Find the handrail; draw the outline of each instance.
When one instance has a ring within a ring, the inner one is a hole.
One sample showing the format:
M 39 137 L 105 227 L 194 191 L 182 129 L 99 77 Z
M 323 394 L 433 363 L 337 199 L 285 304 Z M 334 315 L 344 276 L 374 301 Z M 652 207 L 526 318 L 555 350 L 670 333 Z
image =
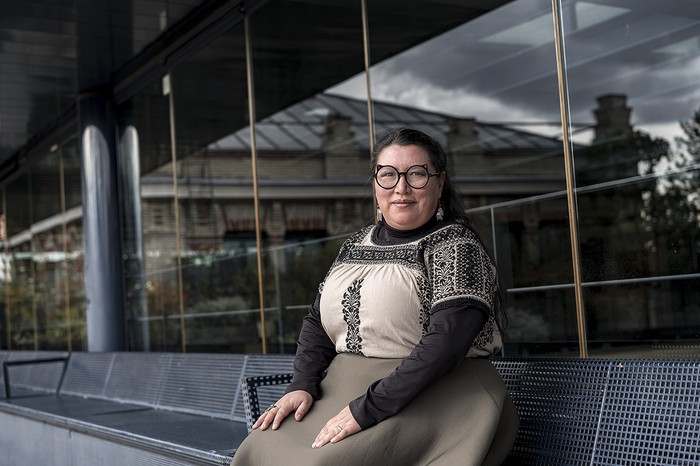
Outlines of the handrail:
M 3 371 L 5 391 L 5 399 L 11 399 L 11 391 L 9 379 L 9 367 L 14 366 L 34 364 L 52 363 L 57 362 L 63 362 L 64 364 L 57 388 L 57 393 L 60 391 L 66 371 L 70 357 L 70 353 L 69 356 L 49 358 L 29 359 L 25 359 L 13 361 L 3 361 Z

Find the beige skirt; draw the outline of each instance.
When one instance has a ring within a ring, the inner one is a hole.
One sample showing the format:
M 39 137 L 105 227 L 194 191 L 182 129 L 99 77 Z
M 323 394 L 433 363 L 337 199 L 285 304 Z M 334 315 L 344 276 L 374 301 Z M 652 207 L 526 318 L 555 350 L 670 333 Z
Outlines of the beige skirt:
M 278 430 L 254 431 L 246 438 L 234 455 L 232 466 L 293 465 L 315 466 L 338 465 L 356 466 L 363 465 L 399 466 L 422 465 L 495 465 L 503 463 L 515 439 L 518 425 L 518 417 L 499 374 L 487 359 L 466 358 L 459 367 L 427 388 L 399 413 L 368 429 L 359 432 L 335 444 L 328 444 L 319 449 L 312 449 L 311 444 L 325 423 L 355 398 L 366 392 L 369 385 L 394 371 L 401 360 L 373 358 L 344 353 L 335 357 L 321 386 L 322 398 L 315 403 L 301 422 L 295 421 L 291 415 L 283 422 Z

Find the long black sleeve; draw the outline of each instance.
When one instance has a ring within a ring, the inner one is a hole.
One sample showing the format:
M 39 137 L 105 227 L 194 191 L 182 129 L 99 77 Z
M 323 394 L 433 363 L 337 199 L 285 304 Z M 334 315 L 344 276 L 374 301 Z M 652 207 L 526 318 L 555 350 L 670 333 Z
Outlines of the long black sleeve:
M 355 419 L 364 430 L 397 413 L 404 407 L 422 390 L 437 379 L 453 370 L 464 358 L 487 319 L 486 309 L 461 300 L 432 314 L 428 330 L 410 354 L 403 360 L 392 374 L 372 384 L 365 394 L 350 402 L 349 407 Z
M 296 390 L 304 390 L 311 394 L 314 399 L 320 398 L 319 387 L 324 372 L 337 354 L 335 346 L 326 333 L 321 323 L 320 314 L 320 293 L 310 308 L 309 312 L 304 318 L 297 345 L 297 349 L 294 361 L 294 371 L 293 380 L 287 388 L 286 393 Z

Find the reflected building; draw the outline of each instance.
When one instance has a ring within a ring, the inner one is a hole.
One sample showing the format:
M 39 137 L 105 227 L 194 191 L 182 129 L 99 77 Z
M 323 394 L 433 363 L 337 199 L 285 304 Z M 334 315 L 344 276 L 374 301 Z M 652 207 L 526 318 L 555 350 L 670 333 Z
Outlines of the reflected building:
M 283 246 L 291 241 L 341 235 L 353 232 L 373 221 L 372 200 L 369 166 L 370 153 L 365 102 L 337 95 L 319 94 L 262 120 L 256 126 L 261 207 L 262 232 L 268 247 Z M 435 136 L 447 150 L 452 177 L 456 180 L 467 205 L 474 207 L 507 201 L 512 199 L 563 190 L 561 150 L 561 141 L 501 125 L 441 114 L 393 104 L 374 102 L 374 110 L 379 122 L 375 127 L 378 134 L 403 126 L 414 127 Z M 203 150 L 178 161 L 176 167 L 166 164 L 142 178 L 145 250 L 156 251 L 158 245 L 173 238 L 174 223 L 164 221 L 171 202 L 170 194 L 159 188 L 168 185 L 173 170 L 179 175 L 179 197 L 185 217 L 183 247 L 186 256 L 220 250 L 226 240 L 238 243 L 254 240 L 255 223 L 250 186 L 250 129 L 246 127 L 209 145 Z
M 254 211 L 251 198 L 250 129 L 246 127 L 178 160 L 177 164 L 166 163 L 141 177 L 138 197 L 142 246 L 147 255 L 133 261 L 126 277 L 132 326 L 145 322 L 147 327 L 158 325 L 159 305 L 153 298 L 176 300 L 177 282 L 152 278 L 172 275 L 178 264 L 174 252 L 181 251 L 187 288 L 209 286 L 213 275 L 221 282 L 253 272 L 256 246 Z M 366 110 L 365 102 L 338 95 L 317 94 L 257 123 L 262 235 L 265 249 L 284 251 L 266 268 L 284 276 L 288 272 L 286 262 L 293 245 L 344 237 L 373 221 Z M 378 134 L 406 125 L 434 135 L 445 148 L 450 160 L 448 166 L 468 208 L 502 204 L 513 200 L 565 192 L 561 140 L 499 124 L 442 114 L 394 104 L 375 102 Z M 561 202 L 527 206 L 503 218 L 509 230 L 503 233 L 519 243 L 507 254 L 510 261 L 523 264 L 544 263 L 551 252 L 545 249 L 547 226 L 567 215 Z M 605 144 L 627 140 L 632 132 L 624 96 L 601 97 L 596 113 L 595 143 L 587 148 L 577 144 L 582 163 L 581 172 L 621 166 L 618 150 L 605 151 Z M 81 244 L 82 209 L 75 207 L 64 216 L 56 216 L 32 227 L 33 261 L 42 258 L 48 264 L 61 262 L 61 221 L 67 218 L 67 233 L 72 243 Z M 219 307 L 225 294 L 222 314 L 251 311 L 256 305 L 255 284 L 249 280 L 239 292 L 229 293 L 224 283 L 191 294 L 186 313 L 204 315 Z M 626 225 L 625 216 L 639 214 L 640 197 L 633 189 L 627 202 L 616 193 L 614 202 L 606 198 L 590 206 L 584 202 L 582 210 L 600 209 L 611 214 L 610 221 Z M 308 302 L 273 298 L 282 308 L 298 308 L 285 335 L 278 335 L 275 326 L 267 333 L 272 341 L 281 340 L 285 349 L 292 352 L 298 327 Z M 213 351 L 230 348 L 227 326 L 216 342 L 216 330 L 207 325 L 207 342 L 199 349 Z M 172 200 L 171 173 L 178 173 L 178 194 L 180 213 L 180 245 L 174 244 L 176 227 Z M 233 347 L 241 352 L 258 349 L 258 328 L 249 321 L 247 343 Z M 60 268 L 43 267 L 36 271 L 41 282 L 60 281 Z M 30 247 L 22 233 L 8 239 L 13 251 Z M 620 236 L 620 244 L 609 244 L 610 251 L 624 250 L 625 238 Z M 303 284 L 307 291 L 319 284 L 312 280 Z M 584 249 L 593 247 L 594 240 L 583 239 Z M 328 251 L 324 260 L 330 262 L 337 248 Z M 295 272 L 309 264 L 303 257 Z M 615 206 L 626 206 L 628 211 L 621 213 Z M 595 236 L 596 228 L 586 229 Z
M 697 85 L 700 68 L 700 5 L 689 1 L 615 0 L 438 2 L 434 1 L 278 0 L 256 2 L 183 0 L 60 2 L 33 0 L 33 10 L 20 2 L 0 2 L 0 273 L 1 349 L 292 352 L 300 323 L 344 237 L 375 219 L 368 153 L 377 136 L 397 126 L 412 126 L 432 134 L 447 148 L 452 177 L 501 273 L 510 319 L 505 354 L 534 354 L 697 357 L 700 338 L 700 91 Z

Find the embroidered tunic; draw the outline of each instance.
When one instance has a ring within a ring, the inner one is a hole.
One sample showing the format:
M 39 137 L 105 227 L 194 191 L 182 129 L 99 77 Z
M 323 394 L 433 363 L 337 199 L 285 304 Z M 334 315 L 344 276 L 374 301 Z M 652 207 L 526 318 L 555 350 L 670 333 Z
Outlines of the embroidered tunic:
M 377 245 L 376 226 L 367 227 L 347 240 L 321 286 L 320 314 L 323 327 L 339 352 L 352 352 L 370 357 L 401 358 L 408 356 L 428 330 L 431 315 L 460 300 L 463 304 L 481 309 L 488 314 L 487 320 L 466 357 L 490 356 L 501 348 L 501 338 L 494 320 L 493 305 L 496 289 L 495 275 L 490 259 L 474 234 L 462 224 L 447 225 L 407 244 Z
M 319 294 L 304 320 L 294 365 L 295 375 L 286 392 L 302 389 L 319 398 L 318 388 L 323 372 L 338 353 L 346 352 L 381 358 L 404 358 L 393 373 L 371 385 L 365 394 L 350 402 L 349 407 L 357 422 L 365 429 L 397 413 L 423 389 L 454 368 L 465 357 L 479 357 L 491 355 L 500 349 L 501 341 L 493 310 L 496 288 L 495 272 L 490 260 L 474 233 L 466 225 L 432 222 L 408 233 L 397 231 L 382 223 L 367 227 L 351 236 L 344 244 L 320 288 Z

